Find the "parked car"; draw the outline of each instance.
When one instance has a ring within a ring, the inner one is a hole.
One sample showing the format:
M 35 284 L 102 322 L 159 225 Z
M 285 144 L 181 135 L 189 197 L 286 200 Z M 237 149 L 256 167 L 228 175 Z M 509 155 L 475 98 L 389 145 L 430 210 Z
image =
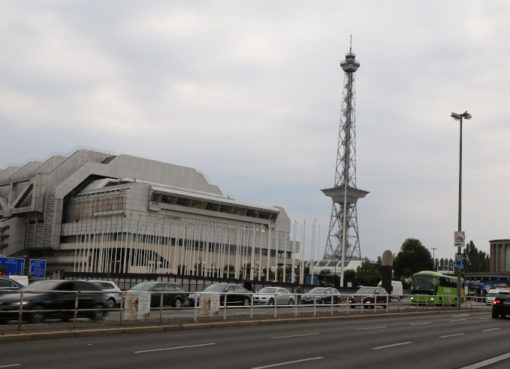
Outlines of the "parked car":
M 348 299 L 351 308 L 355 308 L 357 306 L 371 308 L 369 307 L 373 308 L 377 305 L 381 305 L 384 309 L 389 302 L 390 296 L 383 287 L 360 287 L 356 293 Z
M 301 297 L 301 303 L 305 304 L 308 303 L 314 303 L 314 300 L 317 304 L 334 303 L 339 303 L 341 300 L 340 292 L 336 288 L 328 287 L 315 287 Z
M 220 293 L 220 304 L 224 306 L 225 300 L 225 296 L 227 296 L 227 305 L 240 305 L 249 306 L 251 302 L 251 292 L 242 286 L 235 284 L 222 283 L 218 284 L 212 284 L 202 291 L 202 293 Z M 189 301 L 191 306 L 195 306 L 195 300 L 197 300 L 197 305 L 201 304 L 200 303 L 200 293 L 191 293 L 189 296 Z
M 187 293 L 180 284 L 172 282 L 142 282 L 132 287 L 129 291 L 147 291 L 151 292 L 151 307 L 159 307 L 161 304 L 161 295 L 163 295 L 163 305 L 169 305 L 180 309 L 187 299 Z
M 279 287 L 265 287 L 253 295 L 253 304 L 259 304 L 274 305 L 276 298 L 277 305 L 293 305 L 295 300 L 294 295 L 290 291 L 285 288 Z
M 94 283 L 100 287 L 105 293 L 104 298 L 105 296 L 105 301 L 108 308 L 111 309 L 120 306 L 121 301 L 122 297 L 122 293 L 119 287 L 115 283 L 115 282 L 103 280 L 88 280 Z
M 20 290 L 23 286 L 22 284 L 16 281 L 6 277 L 0 277 L 0 296 L 5 292 L 15 292 Z
M 23 312 L 22 319 L 35 323 L 39 323 L 48 318 L 67 320 L 73 318 L 74 314 L 75 302 L 76 296 L 78 296 L 78 317 L 87 317 L 96 320 L 103 320 L 107 313 L 105 310 L 106 306 L 102 290 L 95 284 L 87 281 L 71 280 L 41 280 L 33 283 L 23 288 Z M 8 294 L 0 297 L 0 320 L 6 321 L 7 320 L 18 319 L 18 315 L 20 302 L 20 292 Z M 76 295 L 76 291 L 81 292 Z
M 501 292 L 496 295 L 496 296 L 492 302 L 492 319 L 496 319 L 500 317 L 505 317 L 505 315 L 510 315 L 510 292 Z

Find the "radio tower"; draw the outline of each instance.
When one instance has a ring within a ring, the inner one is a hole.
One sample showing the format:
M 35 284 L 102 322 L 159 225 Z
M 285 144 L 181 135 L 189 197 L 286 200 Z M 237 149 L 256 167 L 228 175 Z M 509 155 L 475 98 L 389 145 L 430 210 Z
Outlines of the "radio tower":
M 344 79 L 343 102 L 342 100 L 338 140 L 334 187 L 320 190 L 333 201 L 324 259 L 322 265 L 329 267 L 334 266 L 336 272 L 337 265 L 341 268 L 340 281 L 341 287 L 343 287 L 343 273 L 345 265 L 352 259 L 361 259 L 357 213 L 357 200 L 366 196 L 369 192 L 361 190 L 356 187 L 356 148 L 355 141 L 356 133 L 355 117 L 354 74 L 361 65 L 355 59 L 355 54 L 352 53 L 352 35 L 351 37 L 350 48 L 344 60 L 339 64 L 345 73 Z

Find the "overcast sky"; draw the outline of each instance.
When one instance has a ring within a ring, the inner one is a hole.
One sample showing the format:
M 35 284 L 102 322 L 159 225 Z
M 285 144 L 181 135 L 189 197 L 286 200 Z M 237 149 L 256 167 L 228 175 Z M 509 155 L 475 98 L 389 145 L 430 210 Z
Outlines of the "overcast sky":
M 459 124 L 450 118 L 450 113 L 468 110 L 474 117 L 463 125 L 463 225 L 467 239 L 488 253 L 490 239 L 510 238 L 509 196 L 510 170 L 510 1 L 241 1 L 0 1 L 0 169 L 85 148 L 116 154 L 123 153 L 191 167 L 203 172 L 209 181 L 241 202 L 283 206 L 294 221 L 320 224 L 323 253 L 332 202 L 319 189 L 333 186 L 343 77 L 339 64 L 349 47 L 349 36 L 353 34 L 353 50 L 362 65 L 356 74 L 357 134 L 357 187 L 371 192 L 357 204 L 362 256 L 374 259 L 388 249 L 396 253 L 406 238 L 418 238 L 427 248 L 437 248 L 436 257 L 454 257 L 453 232 L 457 229 Z

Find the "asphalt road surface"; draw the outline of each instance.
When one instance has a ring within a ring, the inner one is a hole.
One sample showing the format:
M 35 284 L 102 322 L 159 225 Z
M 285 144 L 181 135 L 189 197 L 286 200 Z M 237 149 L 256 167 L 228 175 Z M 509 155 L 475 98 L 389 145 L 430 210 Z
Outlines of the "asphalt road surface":
M 476 313 L 463 312 L 459 313 L 342 320 L 335 321 L 203 329 L 167 332 L 25 342 L 0 344 L 0 368 L 53 368 L 137 368 L 233 368 L 237 369 L 294 368 L 404 368 L 408 369 L 453 368 L 471 369 L 480 368 L 510 368 L 510 319 L 491 319 L 490 312 Z

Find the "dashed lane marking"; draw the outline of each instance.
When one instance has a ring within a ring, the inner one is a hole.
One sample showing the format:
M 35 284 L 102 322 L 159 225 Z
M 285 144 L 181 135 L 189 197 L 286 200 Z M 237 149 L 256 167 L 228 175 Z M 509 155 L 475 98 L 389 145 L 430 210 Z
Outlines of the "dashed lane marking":
M 510 358 L 510 351 L 509 353 L 503 354 L 483 361 L 476 363 L 460 368 L 461 369 L 477 369 L 485 367 L 493 364 Z
M 174 347 L 164 348 L 160 348 L 144 350 L 134 351 L 134 354 L 148 353 L 153 352 L 168 351 L 175 350 L 192 348 L 208 346 L 214 345 L 217 343 L 206 343 L 204 344 L 190 345 Z
M 384 329 L 388 327 L 386 326 L 377 326 L 373 327 L 367 327 L 357 328 L 356 331 L 367 330 Z
M 495 328 L 484 329 L 483 332 L 487 332 L 499 330 L 502 328 L 497 327 Z
M 423 322 L 411 323 L 410 326 L 414 326 L 423 325 L 432 324 L 432 322 L 430 321 L 428 322 Z
M 284 339 L 289 338 L 300 337 L 313 336 L 321 334 L 317 332 L 315 332 L 313 333 L 297 334 L 293 335 L 279 336 L 271 337 L 271 339 Z
M 453 337 L 460 336 L 464 335 L 466 333 L 456 333 L 458 334 L 453 334 L 441 336 L 439 336 L 440 339 Z
M 396 347 L 411 344 L 412 342 L 410 341 L 406 341 L 408 342 L 404 342 L 387 345 L 375 347 L 371 348 L 374 350 L 379 350 L 383 349 Z
M 315 357 L 302 359 L 284 362 L 277 363 L 265 365 L 265 366 L 254 367 L 250 369 L 261 369 L 277 367 L 282 366 L 299 363 L 316 360 L 321 360 L 325 358 L 321 356 L 319 357 Z

